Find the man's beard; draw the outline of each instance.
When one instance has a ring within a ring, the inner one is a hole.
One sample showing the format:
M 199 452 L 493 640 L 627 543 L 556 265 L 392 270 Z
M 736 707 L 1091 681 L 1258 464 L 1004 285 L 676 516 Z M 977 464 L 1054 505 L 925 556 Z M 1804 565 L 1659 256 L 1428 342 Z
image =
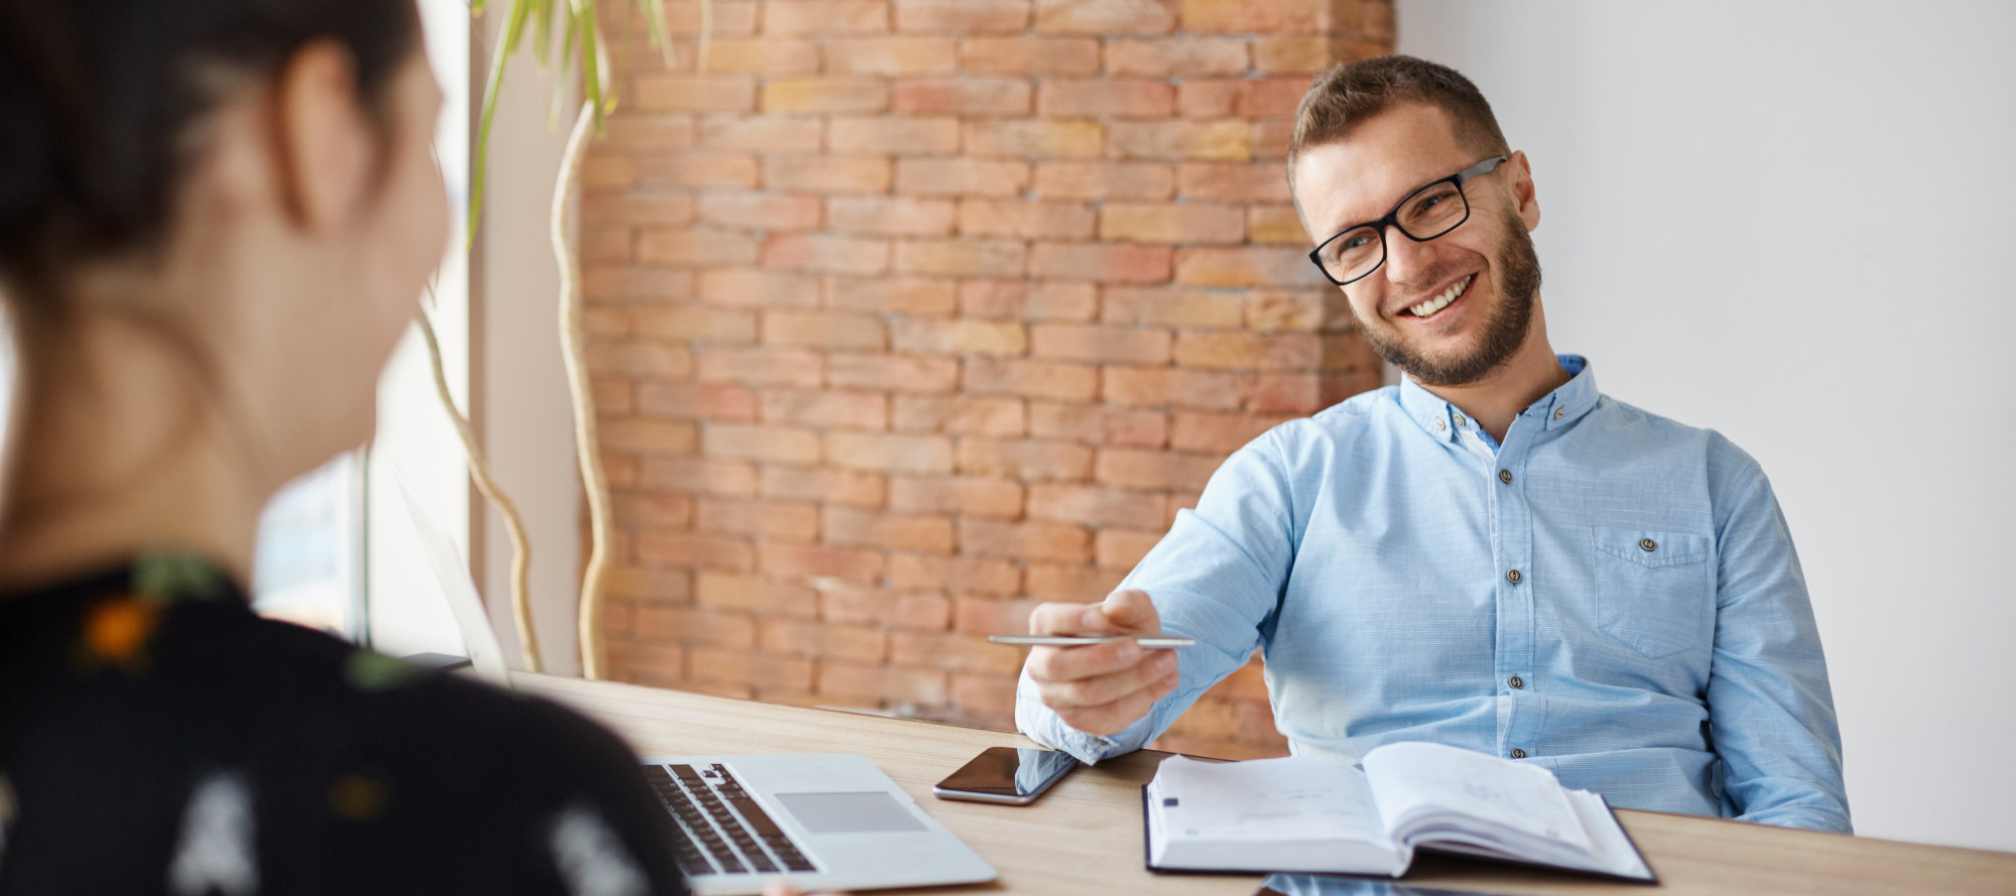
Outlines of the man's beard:
M 1523 343 L 1532 317 L 1534 300 L 1541 282 L 1541 271 L 1530 235 L 1519 217 L 1506 214 L 1507 239 L 1496 260 L 1496 270 L 1500 272 L 1499 301 L 1483 325 L 1482 337 L 1475 350 L 1464 356 L 1450 359 L 1433 359 L 1407 345 L 1396 331 L 1382 331 L 1360 324 L 1368 343 L 1387 361 L 1424 386 L 1458 386 L 1476 382 L 1511 360 Z

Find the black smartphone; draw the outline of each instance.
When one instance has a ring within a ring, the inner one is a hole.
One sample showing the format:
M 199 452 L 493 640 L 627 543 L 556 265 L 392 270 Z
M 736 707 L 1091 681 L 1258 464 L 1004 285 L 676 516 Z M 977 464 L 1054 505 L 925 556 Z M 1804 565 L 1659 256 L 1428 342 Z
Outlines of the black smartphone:
M 1274 874 L 1267 878 L 1253 896 L 1499 896 L 1503 895 L 1466 890 L 1452 890 L 1428 887 L 1419 887 L 1373 879 L 1303 874 Z
M 933 791 L 941 799 L 965 800 L 1015 805 L 1028 805 L 1079 764 L 1075 758 L 1061 751 L 1029 748 L 993 747 L 986 750 L 934 786 Z

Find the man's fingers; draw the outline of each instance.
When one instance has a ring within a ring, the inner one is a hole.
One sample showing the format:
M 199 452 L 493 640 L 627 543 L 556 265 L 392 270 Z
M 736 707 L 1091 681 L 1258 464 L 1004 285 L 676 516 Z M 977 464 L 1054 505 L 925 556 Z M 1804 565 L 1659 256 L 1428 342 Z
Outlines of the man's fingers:
M 1108 624 L 1117 629 L 1135 633 L 1154 634 L 1160 633 L 1159 617 L 1149 595 L 1144 591 L 1129 589 L 1113 592 L 1099 606 L 1102 615 Z
M 1102 643 L 1069 647 L 1036 647 L 1031 650 L 1026 666 L 1031 677 L 1039 681 L 1067 681 L 1115 673 L 1141 662 L 1146 651 L 1132 639 L 1121 639 Z
M 1172 651 L 1152 651 L 1155 655 L 1119 672 L 1069 681 L 1038 682 L 1039 694 L 1047 705 L 1099 706 L 1111 703 L 1137 691 L 1154 687 L 1177 669 L 1176 656 Z
M 1030 633 L 1039 635 L 1090 632 L 1121 631 L 1109 622 L 1098 604 L 1056 603 L 1043 603 L 1032 609 L 1029 619 Z
M 1167 678 L 1158 680 L 1148 687 L 1130 693 L 1111 703 L 1095 707 L 1074 707 L 1056 710 L 1062 720 L 1075 729 L 1097 735 L 1114 735 L 1146 715 L 1156 702 L 1176 688 L 1178 678 L 1173 674 Z

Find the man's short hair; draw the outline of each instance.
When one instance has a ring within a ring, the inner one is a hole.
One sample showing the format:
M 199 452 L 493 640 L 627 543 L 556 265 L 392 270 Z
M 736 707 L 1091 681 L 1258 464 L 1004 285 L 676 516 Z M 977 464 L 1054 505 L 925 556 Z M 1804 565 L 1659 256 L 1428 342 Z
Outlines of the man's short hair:
M 1404 55 L 1389 55 L 1336 65 L 1316 80 L 1299 104 L 1288 154 L 1288 176 L 1292 187 L 1295 161 L 1303 151 L 1344 140 L 1362 123 L 1401 103 L 1421 103 L 1439 108 L 1449 116 L 1459 142 L 1481 154 L 1510 155 L 1510 150 L 1487 100 L 1470 80 L 1447 66 Z

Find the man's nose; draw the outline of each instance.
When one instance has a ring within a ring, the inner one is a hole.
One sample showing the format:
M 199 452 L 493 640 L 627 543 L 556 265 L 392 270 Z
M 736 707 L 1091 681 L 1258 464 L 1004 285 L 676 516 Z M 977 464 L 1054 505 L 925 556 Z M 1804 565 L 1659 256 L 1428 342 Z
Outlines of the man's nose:
M 1400 285 L 1414 284 L 1416 278 L 1431 267 L 1435 252 L 1431 242 L 1418 242 L 1408 237 L 1394 225 L 1389 225 L 1383 234 L 1386 248 L 1385 272 L 1388 282 Z

